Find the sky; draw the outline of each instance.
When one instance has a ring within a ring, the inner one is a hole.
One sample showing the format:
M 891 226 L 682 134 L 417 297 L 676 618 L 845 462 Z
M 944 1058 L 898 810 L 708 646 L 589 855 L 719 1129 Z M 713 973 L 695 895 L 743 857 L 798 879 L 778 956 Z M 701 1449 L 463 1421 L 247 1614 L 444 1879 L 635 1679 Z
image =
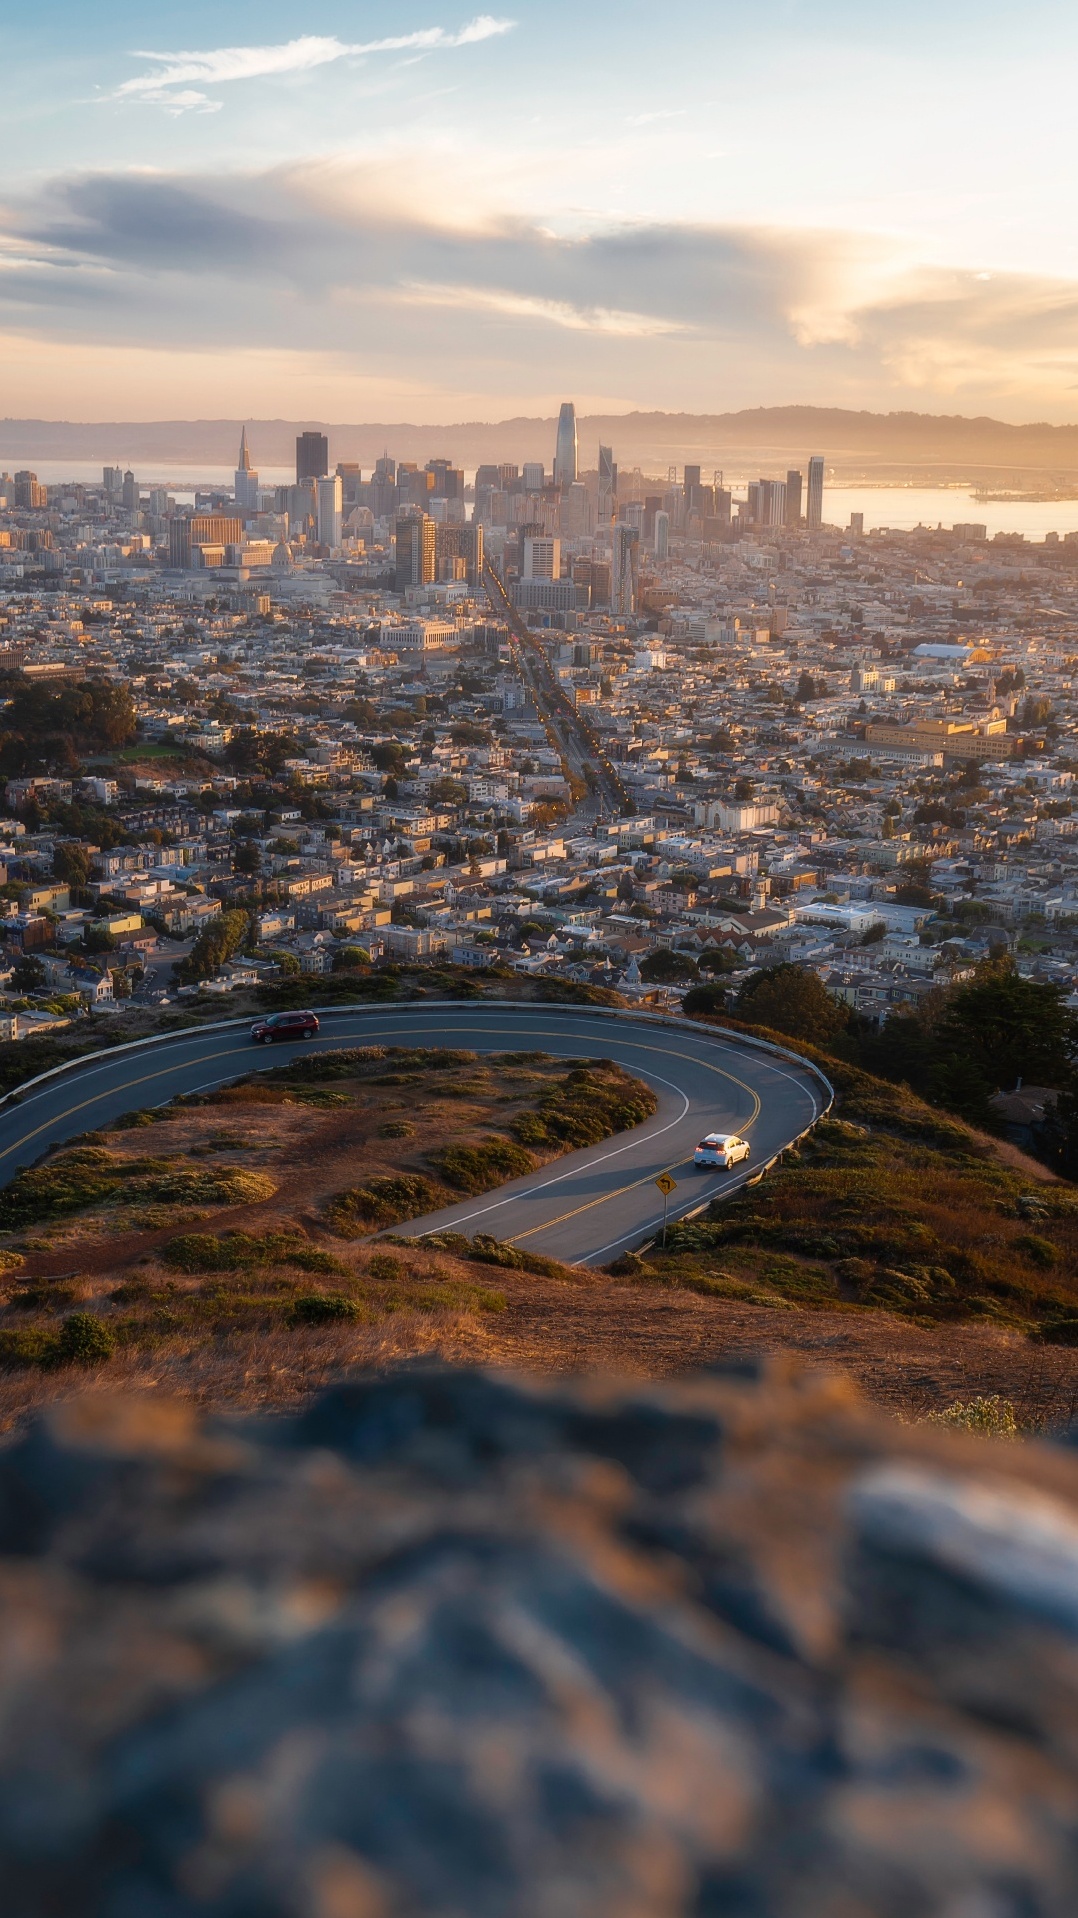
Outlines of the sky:
M 43 0 L 4 23 L 6 174 L 0 193 L 0 416 L 129 420 L 232 416 L 446 422 L 551 413 L 568 396 L 582 412 L 695 411 L 797 403 L 1063 421 L 1078 420 L 1078 171 L 1071 128 L 1078 11 L 1058 0 L 905 1 L 785 0 L 750 9 L 740 0 L 492 0 L 489 14 L 443 0 L 378 8 L 364 0 L 325 0 L 310 22 L 283 0 L 193 0 L 181 10 Z

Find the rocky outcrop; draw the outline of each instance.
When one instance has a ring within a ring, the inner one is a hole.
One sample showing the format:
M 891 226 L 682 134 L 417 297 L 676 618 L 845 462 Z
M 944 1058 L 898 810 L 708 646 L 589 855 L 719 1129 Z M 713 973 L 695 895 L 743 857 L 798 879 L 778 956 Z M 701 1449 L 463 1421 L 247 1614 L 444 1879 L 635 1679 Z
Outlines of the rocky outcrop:
M 889 1422 L 866 1410 L 839 1378 L 778 1368 L 711 1374 L 680 1383 L 538 1382 L 430 1368 L 354 1379 L 290 1422 L 201 1423 L 183 1406 L 92 1394 L 57 1407 L 0 1451 L 0 1904 L 7 1918 L 684 1918 L 1071 1918 L 1078 1908 L 1078 1460 L 1063 1447 L 997 1444 Z

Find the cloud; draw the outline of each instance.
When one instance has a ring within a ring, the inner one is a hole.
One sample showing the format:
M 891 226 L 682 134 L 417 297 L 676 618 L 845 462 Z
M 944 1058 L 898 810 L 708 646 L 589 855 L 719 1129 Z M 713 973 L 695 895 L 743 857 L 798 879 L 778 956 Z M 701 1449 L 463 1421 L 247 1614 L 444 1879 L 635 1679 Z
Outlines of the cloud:
M 424 52 L 468 46 L 511 31 L 515 22 L 482 14 L 454 32 L 438 26 L 367 42 L 346 43 L 333 36 L 303 35 L 286 43 L 173 52 L 138 51 L 133 57 L 152 63 L 147 71 L 122 83 L 109 97 L 167 107 L 171 112 L 208 105 L 208 96 L 190 88 L 301 73 L 347 58 L 357 59 L 376 54 L 407 51 Z
M 801 400 L 874 407 L 951 405 L 1021 417 L 1072 418 L 1078 381 L 1078 284 L 1065 279 L 924 265 L 906 245 L 873 235 L 663 222 L 575 226 L 571 234 L 485 206 L 469 225 L 466 194 L 443 220 L 434 195 L 388 199 L 377 190 L 396 163 L 383 154 L 376 163 L 340 160 L 227 179 L 143 172 L 89 174 L 53 181 L 22 205 L 0 212 L 0 332 L 36 333 L 76 354 L 153 341 L 161 355 L 162 409 L 168 411 L 169 361 L 195 343 L 227 352 L 237 340 L 289 370 L 279 410 L 296 410 L 295 369 L 304 359 L 399 389 L 403 377 L 445 394 L 445 417 L 460 417 L 453 396 L 488 393 L 490 409 L 521 410 L 560 391 L 603 396 L 612 405 L 713 411 L 731 405 Z M 452 200 L 452 168 L 441 168 Z

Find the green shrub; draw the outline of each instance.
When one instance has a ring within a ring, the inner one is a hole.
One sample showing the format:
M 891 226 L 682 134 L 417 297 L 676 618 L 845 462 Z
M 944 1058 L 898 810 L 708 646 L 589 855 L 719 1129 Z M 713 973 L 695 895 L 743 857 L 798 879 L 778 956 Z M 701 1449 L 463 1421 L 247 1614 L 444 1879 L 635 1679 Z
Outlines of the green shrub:
M 522 1145 L 547 1150 L 573 1149 L 598 1143 L 613 1134 L 637 1126 L 656 1111 L 658 1102 L 652 1090 L 607 1061 L 584 1061 L 572 1068 L 540 1097 L 537 1111 L 523 1113 L 513 1122 L 513 1134 Z
M 1017 1236 L 1013 1242 L 1015 1249 L 1023 1253 L 1030 1262 L 1042 1269 L 1049 1269 L 1058 1262 L 1059 1254 L 1057 1246 L 1051 1241 L 1037 1234 L 1030 1233 Z
M 291 1323 L 297 1326 L 314 1326 L 355 1321 L 360 1315 L 360 1309 L 355 1301 L 341 1294 L 311 1293 L 298 1295 L 292 1302 L 288 1315 Z
M 59 1341 L 55 1330 L 45 1327 L 34 1326 L 25 1328 L 0 1330 L 0 1365 L 25 1367 L 55 1363 Z
M 924 1422 L 967 1431 L 981 1435 L 1014 1439 L 1018 1434 L 1014 1406 L 1010 1401 L 1002 1399 L 998 1393 L 985 1396 L 977 1396 L 968 1401 L 956 1401 L 943 1410 L 928 1414 Z
M 124 1167 L 108 1152 L 100 1148 L 82 1147 L 41 1165 L 22 1170 L 0 1194 L 0 1229 L 9 1230 L 50 1219 L 100 1203 L 120 1190 L 125 1180 Z
M 372 1178 L 362 1185 L 344 1190 L 328 1200 L 323 1213 L 326 1223 L 337 1236 L 348 1238 L 358 1237 L 373 1229 L 390 1225 L 441 1207 L 451 1197 L 447 1191 L 422 1175 L 402 1173 Z
M 288 1264 L 303 1270 L 329 1273 L 342 1270 L 340 1264 L 331 1254 L 315 1247 L 298 1235 L 286 1232 L 255 1234 L 233 1232 L 222 1235 L 193 1233 L 179 1235 L 168 1242 L 160 1253 L 162 1261 L 173 1269 L 189 1274 L 240 1271 L 273 1264 Z
M 418 1243 L 423 1246 L 444 1250 L 460 1257 L 541 1276 L 564 1278 L 569 1277 L 572 1270 L 556 1260 L 495 1239 L 491 1236 L 480 1234 L 470 1241 L 466 1235 L 447 1230 L 427 1234 Z
M 474 1145 L 462 1144 L 446 1146 L 427 1156 L 430 1163 L 450 1187 L 470 1195 L 482 1193 L 534 1169 L 535 1159 L 520 1144 L 504 1139 L 490 1139 Z
M 277 1190 L 274 1181 L 264 1174 L 238 1170 L 196 1170 L 174 1170 L 166 1176 L 151 1180 L 140 1189 L 138 1196 L 160 1203 L 172 1204 L 195 1203 L 254 1203 L 270 1199 Z
M 55 1362 L 91 1365 L 108 1360 L 115 1350 L 115 1336 L 109 1325 L 93 1313 L 83 1311 L 70 1314 L 63 1321 L 56 1339 Z
M 400 1261 L 390 1255 L 376 1254 L 369 1261 L 367 1269 L 369 1277 L 376 1282 L 394 1283 L 400 1280 L 403 1274 L 403 1269 Z
M 410 1122 L 403 1120 L 383 1122 L 378 1129 L 378 1136 L 385 1139 L 396 1138 L 406 1138 L 414 1135 L 416 1127 Z
M 1038 1335 L 1042 1342 L 1064 1346 L 1078 1346 L 1078 1313 L 1053 1315 L 1046 1319 L 1039 1328 Z

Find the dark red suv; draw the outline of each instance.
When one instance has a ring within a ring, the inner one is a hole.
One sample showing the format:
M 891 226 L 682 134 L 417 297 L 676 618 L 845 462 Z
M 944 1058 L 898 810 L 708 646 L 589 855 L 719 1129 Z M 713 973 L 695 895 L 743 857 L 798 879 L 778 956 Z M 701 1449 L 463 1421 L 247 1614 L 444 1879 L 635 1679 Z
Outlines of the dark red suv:
M 275 1013 L 255 1023 L 250 1030 L 250 1036 L 253 1042 L 266 1044 L 314 1037 L 319 1032 L 319 1020 L 313 1012 L 306 1010 L 297 1010 Z

